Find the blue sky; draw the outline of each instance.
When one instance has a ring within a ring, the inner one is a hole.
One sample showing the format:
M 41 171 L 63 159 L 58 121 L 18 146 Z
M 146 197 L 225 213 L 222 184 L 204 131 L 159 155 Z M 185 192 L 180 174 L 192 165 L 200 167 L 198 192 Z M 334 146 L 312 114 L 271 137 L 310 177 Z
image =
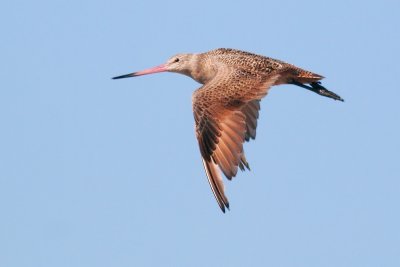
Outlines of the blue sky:
M 398 1 L 266 1 L 217 2 L 213 1 L 40 1 L 7 1 L 3 3 L 0 18 L 1 37 L 0 158 L 0 266 L 16 267 L 25 266 L 221 266 L 400 266 L 400 163 L 399 88 L 400 6 Z M 294 86 L 275 86 L 263 101 L 256 141 L 246 144 L 245 149 L 252 171 L 240 174 L 231 182 L 225 183 L 232 210 L 223 215 L 217 206 L 206 179 L 194 134 L 190 95 L 200 85 L 185 76 L 167 73 L 116 81 L 109 78 L 163 63 L 169 56 L 181 52 L 204 52 L 219 47 L 237 48 L 284 60 L 325 76 L 324 85 L 344 98 L 344 103 L 325 98 Z

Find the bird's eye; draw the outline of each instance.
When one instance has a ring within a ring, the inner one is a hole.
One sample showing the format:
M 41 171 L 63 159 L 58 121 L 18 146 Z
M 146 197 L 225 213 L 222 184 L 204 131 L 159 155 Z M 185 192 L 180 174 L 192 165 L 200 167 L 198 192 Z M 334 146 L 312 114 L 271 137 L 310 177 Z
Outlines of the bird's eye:
M 177 58 L 174 60 L 174 64 L 175 63 L 179 62 L 179 58 Z

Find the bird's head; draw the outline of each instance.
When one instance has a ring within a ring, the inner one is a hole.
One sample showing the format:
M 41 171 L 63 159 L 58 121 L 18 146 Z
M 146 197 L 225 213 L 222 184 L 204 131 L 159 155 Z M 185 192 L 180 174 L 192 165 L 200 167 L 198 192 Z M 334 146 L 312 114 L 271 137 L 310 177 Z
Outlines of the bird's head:
M 194 54 L 177 54 L 168 59 L 166 63 L 164 64 L 167 71 L 180 73 L 183 74 L 188 74 L 193 67 L 193 60 Z

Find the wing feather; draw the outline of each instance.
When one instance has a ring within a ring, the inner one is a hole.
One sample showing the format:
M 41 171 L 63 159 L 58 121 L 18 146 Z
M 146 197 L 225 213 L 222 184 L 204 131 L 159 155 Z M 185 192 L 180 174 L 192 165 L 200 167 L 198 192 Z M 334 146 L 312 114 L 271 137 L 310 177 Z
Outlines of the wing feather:
M 245 105 L 242 109 L 242 111 L 246 117 L 246 141 L 249 141 L 251 137 L 251 139 L 255 139 L 256 135 L 257 120 L 259 116 L 260 104 L 260 100 L 256 99 L 256 100 L 251 101 Z

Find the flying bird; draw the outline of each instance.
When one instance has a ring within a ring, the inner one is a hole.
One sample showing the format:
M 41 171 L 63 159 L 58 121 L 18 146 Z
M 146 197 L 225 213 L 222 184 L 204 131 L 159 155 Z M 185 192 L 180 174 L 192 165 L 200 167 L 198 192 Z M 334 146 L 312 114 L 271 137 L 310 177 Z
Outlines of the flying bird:
M 202 158 L 202 162 L 212 191 L 222 211 L 229 207 L 228 199 L 225 194 L 221 172 L 230 180 L 235 177 L 239 168 L 243 171 L 250 168 L 243 149 L 243 143 L 256 137 L 257 120 L 259 116 L 260 104 L 261 99 L 266 96 L 271 86 L 283 84 L 293 84 L 334 100 L 344 101 L 341 97 L 322 86 L 320 82 L 324 77 L 282 61 L 255 54 L 233 49 L 220 48 L 208 52 L 195 54 L 178 54 L 172 57 L 164 64 L 148 69 L 112 78 L 118 79 L 138 76 L 160 72 L 174 72 L 186 75 L 203 85 L 192 94 L 192 102 L 195 124 L 195 130 Z

